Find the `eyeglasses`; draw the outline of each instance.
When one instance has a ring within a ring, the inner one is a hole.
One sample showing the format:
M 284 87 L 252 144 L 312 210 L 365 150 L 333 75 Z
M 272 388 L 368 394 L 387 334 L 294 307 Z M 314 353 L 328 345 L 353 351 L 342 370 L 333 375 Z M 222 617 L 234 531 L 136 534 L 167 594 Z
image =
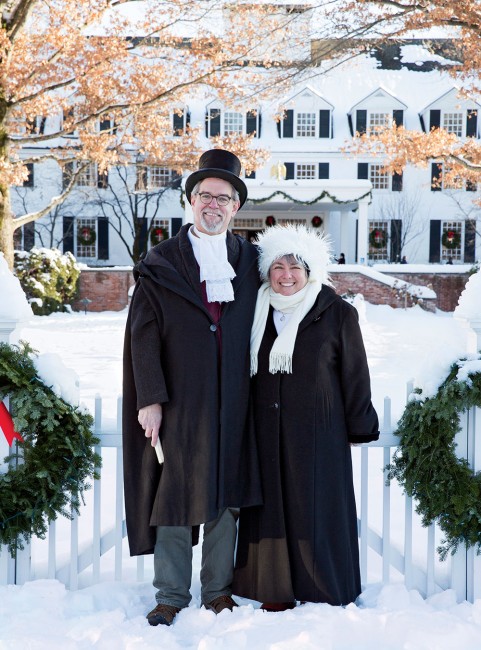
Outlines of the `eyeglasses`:
M 221 194 L 217 196 L 211 194 L 207 192 L 203 192 L 201 193 L 197 193 L 202 203 L 206 204 L 210 204 L 214 198 L 219 206 L 226 206 L 232 200 L 233 200 L 231 196 Z

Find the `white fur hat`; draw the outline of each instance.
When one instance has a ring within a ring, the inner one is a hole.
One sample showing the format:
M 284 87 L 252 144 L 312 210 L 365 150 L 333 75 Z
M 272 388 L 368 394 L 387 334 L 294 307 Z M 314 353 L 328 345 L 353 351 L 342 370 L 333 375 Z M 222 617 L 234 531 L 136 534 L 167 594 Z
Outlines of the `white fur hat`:
M 322 233 L 308 229 L 303 225 L 288 224 L 284 226 L 271 226 L 261 233 L 253 243 L 259 247 L 259 255 L 258 266 L 262 281 L 267 281 L 270 267 L 275 260 L 287 255 L 293 255 L 300 261 L 304 262 L 309 268 L 309 277 L 327 285 L 332 285 L 328 275 L 327 267 L 331 262 L 332 257 L 330 240 Z

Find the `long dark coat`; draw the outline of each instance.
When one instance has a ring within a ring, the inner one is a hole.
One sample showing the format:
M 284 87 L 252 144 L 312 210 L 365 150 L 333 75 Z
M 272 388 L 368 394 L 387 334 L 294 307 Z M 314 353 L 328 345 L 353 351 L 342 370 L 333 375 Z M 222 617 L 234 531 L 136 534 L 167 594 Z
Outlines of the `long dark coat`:
M 187 233 L 189 225 L 185 225 L 177 236 L 155 247 L 137 267 L 137 283 L 133 296 L 126 329 L 124 357 L 123 426 L 124 478 L 127 527 L 131 555 L 153 553 L 156 525 L 198 525 L 216 518 L 220 508 L 261 504 L 260 482 L 254 434 L 246 425 L 249 385 L 249 339 L 259 281 L 256 264 L 257 250 L 242 238 L 227 233 L 228 258 L 237 273 L 233 283 L 235 301 L 223 304 L 219 322 L 215 323 L 203 302 L 198 268 Z M 160 436 L 165 458 L 164 464 L 159 466 L 155 452 L 137 421 L 138 409 L 153 403 L 162 403 L 163 413 Z
M 262 602 L 281 602 L 294 601 L 325 602 L 333 605 L 348 604 L 360 594 L 360 582 L 357 521 L 352 475 L 350 443 L 367 442 L 378 438 L 378 419 L 371 402 L 370 381 L 365 352 L 355 308 L 340 298 L 328 286 L 323 286 L 314 306 L 300 324 L 294 350 L 292 374 L 269 374 L 268 357 L 276 336 L 271 309 L 259 353 L 259 369 L 252 386 L 264 501 L 264 506 L 241 510 L 238 545 L 233 593 Z

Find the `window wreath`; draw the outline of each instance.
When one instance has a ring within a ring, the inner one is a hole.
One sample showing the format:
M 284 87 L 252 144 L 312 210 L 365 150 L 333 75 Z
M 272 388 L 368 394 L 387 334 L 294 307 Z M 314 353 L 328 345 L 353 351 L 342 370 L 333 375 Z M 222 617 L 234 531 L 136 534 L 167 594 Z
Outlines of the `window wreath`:
M 96 240 L 96 232 L 94 228 L 90 226 L 83 226 L 79 225 L 77 232 L 77 243 L 84 246 L 89 246 L 95 244 Z
M 369 243 L 372 248 L 380 249 L 386 247 L 387 243 L 388 236 L 386 230 L 382 229 L 374 228 L 369 234 Z
M 448 230 L 443 232 L 442 239 L 442 243 L 445 248 L 450 249 L 456 249 L 460 247 L 461 241 L 461 236 L 459 232 L 452 230 Z
M 323 221 L 322 218 L 318 216 L 314 216 L 311 220 L 311 225 L 316 228 L 318 228 L 322 225 Z
M 478 370 L 480 355 L 471 363 L 462 358 L 456 362 L 434 396 L 423 398 L 421 389 L 415 389 L 415 398 L 407 404 L 395 434 L 400 436 L 400 444 L 394 454 L 392 462 L 387 466 L 389 480 L 397 479 L 408 495 L 416 499 L 416 511 L 421 515 L 423 525 L 427 526 L 436 520 L 445 536 L 437 550 L 441 558 L 445 560 L 450 550 L 453 554 L 462 541 L 467 547 L 476 545 L 481 552 L 481 472 L 474 473 L 466 461 L 455 455 L 455 437 L 460 429 L 460 414 L 472 407 L 481 407 L 481 374 Z
M 166 228 L 161 226 L 155 226 L 151 228 L 150 235 L 151 244 L 154 246 L 163 241 L 169 238 L 168 232 Z
M 270 227 L 276 225 L 276 220 L 274 216 L 272 215 L 270 215 L 266 217 L 265 222 L 266 226 Z
M 0 403 L 8 394 L 13 417 L 9 414 L 5 406 L 1 410 L 1 421 L 2 429 L 10 446 L 15 436 L 19 441 L 6 460 L 10 464 L 6 474 L 0 474 L 0 543 L 8 545 L 11 555 L 34 535 L 44 539 L 50 522 L 56 519 L 59 514 L 71 518 L 72 511 L 78 513 L 84 491 L 90 487 L 88 480 L 97 477 L 102 458 L 93 449 L 99 441 L 92 433 L 93 419 L 91 415 L 66 402 L 43 383 L 38 375 L 32 357 L 33 351 L 25 342 L 19 346 L 0 343 Z

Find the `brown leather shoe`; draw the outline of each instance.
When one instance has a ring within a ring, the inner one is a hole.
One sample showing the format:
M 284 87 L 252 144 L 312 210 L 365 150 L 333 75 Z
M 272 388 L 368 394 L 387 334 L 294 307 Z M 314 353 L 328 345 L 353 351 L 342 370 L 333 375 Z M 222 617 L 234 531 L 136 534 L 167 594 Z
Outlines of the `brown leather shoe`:
M 231 596 L 227 595 L 221 595 L 213 600 L 209 603 L 204 603 L 205 608 L 209 610 L 214 611 L 217 615 L 221 612 L 226 609 L 232 611 L 234 607 L 238 606 Z
M 293 609 L 296 607 L 296 602 L 295 601 L 291 602 L 276 602 L 268 603 L 270 602 L 262 603 L 260 609 L 268 612 L 280 612 Z
M 176 616 L 182 609 L 166 604 L 158 604 L 154 609 L 147 614 L 147 619 L 150 625 L 155 626 L 159 625 L 159 624 L 168 626 L 172 624 Z

